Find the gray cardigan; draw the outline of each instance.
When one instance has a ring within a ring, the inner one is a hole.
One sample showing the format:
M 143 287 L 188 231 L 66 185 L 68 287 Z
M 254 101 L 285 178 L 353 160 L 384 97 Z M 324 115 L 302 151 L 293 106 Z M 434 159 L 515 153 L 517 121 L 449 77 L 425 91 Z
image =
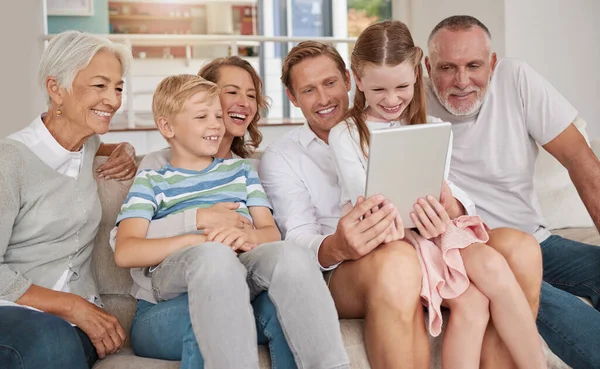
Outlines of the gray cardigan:
M 99 136 L 92 136 L 85 144 L 85 152 L 79 177 L 74 178 L 58 173 L 43 162 L 24 144 L 10 139 L 0 139 L 0 299 L 14 302 L 20 298 L 33 283 L 51 289 L 68 267 L 74 273 L 67 283 L 70 292 L 99 303 L 99 298 L 91 266 L 91 256 L 93 243 L 101 218 L 101 207 L 92 170 L 93 160 L 100 144 Z

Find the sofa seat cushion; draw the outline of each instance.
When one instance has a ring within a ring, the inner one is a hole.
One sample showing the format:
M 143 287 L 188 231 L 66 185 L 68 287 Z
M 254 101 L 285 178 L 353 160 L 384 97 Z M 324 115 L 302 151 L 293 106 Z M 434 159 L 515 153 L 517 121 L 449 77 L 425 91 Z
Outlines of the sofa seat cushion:
M 96 363 L 93 369 L 172 369 L 179 368 L 179 362 L 152 359 L 135 356 L 131 348 L 123 348 L 119 354 L 110 356 Z M 350 359 L 352 369 L 366 369 L 370 368 L 363 342 L 364 328 L 364 320 L 341 320 L 341 329 L 345 347 Z M 430 369 L 441 369 L 441 351 L 443 334 L 434 339 L 430 337 L 431 351 L 432 353 Z M 547 357 L 549 369 L 570 369 L 545 346 L 544 347 L 545 353 Z M 259 346 L 259 353 L 260 369 L 266 369 L 270 368 L 270 361 L 267 346 Z M 444 320 L 448 318 L 447 312 L 444 312 Z
M 117 354 L 109 356 L 103 360 L 98 361 L 92 369 L 172 369 L 179 368 L 179 362 L 154 359 L 139 357 L 134 355 L 133 350 L 129 347 L 125 347 Z M 352 368 L 369 368 L 365 350 L 363 344 L 363 334 L 364 324 L 362 320 L 341 320 L 341 327 L 346 348 L 352 363 Z M 259 361 L 261 369 L 266 369 L 270 368 L 270 358 L 267 346 L 259 346 Z

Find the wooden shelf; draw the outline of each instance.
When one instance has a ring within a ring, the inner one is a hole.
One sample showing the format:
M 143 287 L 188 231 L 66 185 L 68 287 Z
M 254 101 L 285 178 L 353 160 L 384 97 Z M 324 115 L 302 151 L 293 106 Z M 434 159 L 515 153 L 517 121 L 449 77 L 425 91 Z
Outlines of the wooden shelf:
M 178 0 L 169 4 L 185 5 L 189 4 L 194 5 L 202 5 L 214 3 L 224 4 L 231 5 L 238 5 L 242 6 L 253 5 L 257 4 L 257 0 Z M 163 4 L 166 2 L 163 0 L 109 0 L 109 2 L 118 3 L 158 3 Z
M 144 21 L 149 20 L 172 21 L 188 21 L 192 20 L 192 17 L 182 17 L 168 16 L 146 15 L 109 15 L 109 20 L 135 20 Z

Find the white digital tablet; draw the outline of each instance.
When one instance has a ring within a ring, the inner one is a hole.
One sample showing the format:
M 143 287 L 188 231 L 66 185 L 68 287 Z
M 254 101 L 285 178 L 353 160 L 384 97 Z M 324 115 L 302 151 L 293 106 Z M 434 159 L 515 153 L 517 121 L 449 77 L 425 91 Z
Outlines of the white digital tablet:
M 371 131 L 365 195 L 367 197 L 377 194 L 381 194 L 395 205 L 404 223 L 405 228 L 411 228 L 415 226 L 409 215 L 414 210 L 413 206 L 418 198 L 431 195 L 439 200 L 443 181 L 449 165 L 451 150 L 450 144 L 451 134 L 451 123 L 443 122 L 412 125 L 395 128 L 376 130 Z

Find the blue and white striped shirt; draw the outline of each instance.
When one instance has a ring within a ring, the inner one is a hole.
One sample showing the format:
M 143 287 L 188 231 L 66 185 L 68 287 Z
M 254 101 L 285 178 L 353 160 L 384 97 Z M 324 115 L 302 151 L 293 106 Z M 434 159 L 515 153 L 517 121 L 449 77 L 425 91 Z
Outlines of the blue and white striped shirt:
M 192 208 L 207 208 L 217 203 L 224 202 L 235 202 L 241 204 L 236 211 L 252 220 L 248 207 L 260 206 L 272 209 L 256 172 L 248 160 L 240 159 L 214 159 L 210 166 L 201 171 L 196 171 L 173 167 L 169 162 L 158 170 L 143 170 L 138 173 L 122 206 L 116 222 L 117 226 L 123 219 L 134 218 L 141 218 L 149 220 L 158 219 Z

